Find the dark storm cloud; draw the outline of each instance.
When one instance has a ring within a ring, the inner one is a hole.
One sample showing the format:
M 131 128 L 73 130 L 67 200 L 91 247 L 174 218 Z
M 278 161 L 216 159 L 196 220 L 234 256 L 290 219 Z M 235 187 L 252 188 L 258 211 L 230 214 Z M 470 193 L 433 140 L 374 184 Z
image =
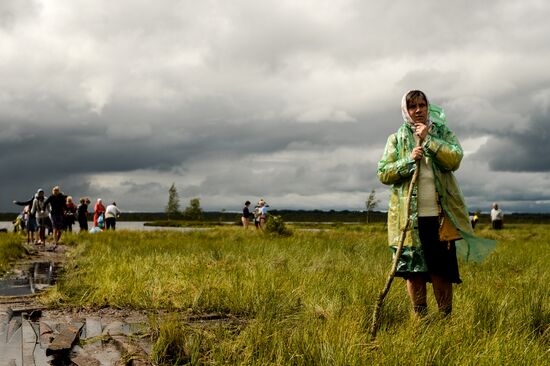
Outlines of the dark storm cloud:
M 426 91 L 431 101 L 445 107 L 451 128 L 469 149 L 459 172 L 467 199 L 484 208 L 489 200 L 506 199 L 510 207 L 547 208 L 548 164 L 542 157 L 548 155 L 547 127 L 550 79 L 546 76 L 550 51 L 546 39 L 550 30 L 546 17 L 548 4 L 538 1 L 482 3 L 470 0 L 457 3 L 393 1 L 256 1 L 250 0 L 198 2 L 171 0 L 160 3 L 116 1 L 43 2 L 10 0 L 0 3 L 0 128 L 0 168 L 4 173 L 0 188 L 5 193 L 0 210 L 12 209 L 10 199 L 26 197 L 38 188 L 60 184 L 66 193 L 113 199 L 132 210 L 163 210 L 170 183 L 175 182 L 184 202 L 191 197 L 200 197 L 205 208 L 239 207 L 244 199 L 265 196 L 277 207 L 310 208 L 361 208 L 371 189 L 376 189 L 383 201 L 387 188 L 376 180 L 376 164 L 388 135 L 401 125 L 399 104 L 403 92 L 414 87 Z M 505 181 L 499 198 L 490 183 L 496 178 Z
M 476 159 L 485 159 L 491 170 L 509 172 L 550 172 L 550 161 L 547 156 L 550 156 L 550 136 L 549 132 L 550 124 L 550 115 L 547 110 L 543 112 L 537 111 L 531 116 L 527 123 L 519 128 L 509 128 L 497 129 L 484 145 L 480 149 L 475 156 Z M 518 196 L 524 193 L 517 192 Z
M 152 181 L 156 172 L 176 170 L 184 172 L 189 161 L 199 164 L 208 164 L 212 160 L 223 158 L 237 161 L 247 156 L 266 156 L 290 148 L 297 151 L 328 151 L 344 144 L 361 147 L 368 141 L 367 124 L 352 123 L 343 128 L 326 124 L 306 124 L 297 129 L 295 123 L 281 122 L 266 125 L 250 123 L 236 124 L 205 123 L 201 125 L 179 126 L 177 121 L 165 121 L 153 128 L 151 134 L 134 136 L 132 123 L 112 121 L 105 127 L 98 120 L 81 126 L 33 126 L 25 124 L 16 128 L 11 134 L 17 138 L 5 140 L 0 146 L 0 155 L 17 158 L 0 160 L 0 169 L 11 173 L 0 184 L 17 200 L 35 191 L 38 185 L 48 190 L 53 184 L 61 184 L 66 194 L 108 196 L 112 193 L 105 186 L 99 190 L 86 177 L 95 174 L 121 173 L 142 170 L 150 171 Z M 197 191 L 193 186 L 184 189 L 186 194 L 236 192 L 232 187 L 238 186 L 242 178 L 233 175 L 236 170 L 230 164 L 226 170 L 212 171 Z M 318 180 L 316 191 L 321 192 L 321 182 L 330 188 L 332 184 L 329 178 L 337 178 L 334 174 L 326 175 L 330 172 L 316 171 L 324 176 L 321 181 L 317 175 L 301 173 L 296 178 L 292 172 L 297 169 L 283 165 L 280 172 L 273 175 L 271 179 L 278 182 L 298 182 L 293 188 L 298 194 L 312 194 L 312 187 L 307 181 Z M 125 126 L 121 132 L 109 137 L 109 130 L 115 123 Z M 130 195 L 137 193 L 127 181 L 124 185 Z M 248 172 L 244 166 L 241 172 L 243 176 Z M 274 193 L 287 190 L 269 189 Z M 355 137 L 349 138 L 350 129 Z M 349 166 L 349 170 L 353 171 L 355 167 Z

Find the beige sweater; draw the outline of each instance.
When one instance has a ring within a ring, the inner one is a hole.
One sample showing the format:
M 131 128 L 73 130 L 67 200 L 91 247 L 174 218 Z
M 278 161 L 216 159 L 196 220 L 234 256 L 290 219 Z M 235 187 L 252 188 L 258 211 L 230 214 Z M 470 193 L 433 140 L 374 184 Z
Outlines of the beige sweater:
M 439 216 L 439 209 L 437 200 L 437 196 L 432 165 L 431 159 L 425 156 L 420 161 L 420 167 L 418 179 L 418 183 L 417 212 L 419 217 Z M 414 135 L 416 143 L 418 144 L 418 136 Z

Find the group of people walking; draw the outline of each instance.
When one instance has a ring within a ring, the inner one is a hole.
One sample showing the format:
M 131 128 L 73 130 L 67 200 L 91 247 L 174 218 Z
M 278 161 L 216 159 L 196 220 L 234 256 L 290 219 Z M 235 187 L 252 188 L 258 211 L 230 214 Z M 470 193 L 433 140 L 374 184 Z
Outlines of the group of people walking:
M 53 242 L 56 247 L 60 240 L 63 231 L 67 231 L 72 232 L 73 225 L 78 222 L 80 228 L 80 232 L 88 232 L 88 219 L 89 215 L 88 208 L 91 202 L 88 197 L 84 197 L 80 198 L 78 207 L 74 202 L 72 197 L 64 194 L 58 185 L 52 188 L 52 194 L 47 198 L 43 189 L 38 189 L 31 199 L 24 201 L 20 201 L 14 200 L 13 203 L 24 207 L 19 219 L 21 225 L 27 233 L 27 242 L 40 245 L 46 243 L 46 231 L 48 231 L 48 235 L 53 234 Z M 115 202 L 105 208 L 102 203 L 101 199 L 98 199 L 96 205 L 94 206 L 93 221 L 94 226 L 91 231 L 98 227 L 99 231 L 107 229 L 115 229 L 116 219 L 121 213 L 117 207 Z M 104 221 L 107 224 L 105 229 Z
M 260 230 L 264 230 L 267 220 L 268 208 L 269 206 L 262 197 L 258 202 L 253 211 L 251 213 L 250 208 L 251 202 L 247 200 L 244 205 L 241 220 L 244 228 L 247 229 L 250 223 L 250 219 L 252 218 L 254 222 L 256 229 Z

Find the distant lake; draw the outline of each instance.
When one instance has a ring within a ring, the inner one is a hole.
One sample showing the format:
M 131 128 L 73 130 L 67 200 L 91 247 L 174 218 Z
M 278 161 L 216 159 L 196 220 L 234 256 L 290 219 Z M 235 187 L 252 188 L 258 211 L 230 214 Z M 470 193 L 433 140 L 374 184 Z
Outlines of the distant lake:
M 166 230 L 186 232 L 189 231 L 195 231 L 208 230 L 208 228 L 190 228 L 164 227 L 144 226 L 145 222 L 141 221 L 137 222 L 123 221 L 117 221 L 116 225 L 117 229 L 131 230 L 136 231 L 145 231 Z M 0 229 L 5 228 L 12 232 L 13 229 L 13 225 L 11 221 L 0 221 Z M 73 227 L 73 231 L 79 232 L 79 227 L 76 223 Z M 92 227 L 92 223 L 90 221 L 88 224 L 90 229 Z

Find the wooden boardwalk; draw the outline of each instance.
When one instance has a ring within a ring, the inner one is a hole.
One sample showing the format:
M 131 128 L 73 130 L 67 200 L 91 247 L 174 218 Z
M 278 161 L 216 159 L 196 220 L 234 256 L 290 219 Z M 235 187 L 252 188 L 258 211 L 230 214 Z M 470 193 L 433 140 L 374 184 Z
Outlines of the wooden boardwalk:
M 144 317 L 133 314 L 129 315 L 110 310 L 84 313 L 51 309 L 45 309 L 36 301 L 38 293 L 53 284 L 52 277 L 55 271 L 53 263 L 61 263 L 64 248 L 58 247 L 55 252 L 42 247 L 37 253 L 36 262 L 19 263 L 8 278 L 0 279 L 0 366 L 48 366 L 54 364 L 70 364 L 80 366 L 124 365 L 120 359 L 131 360 L 127 365 L 140 366 L 150 365 L 146 349 L 150 348 L 150 344 L 136 344 L 132 339 L 144 339 L 136 336 L 146 333 Z

